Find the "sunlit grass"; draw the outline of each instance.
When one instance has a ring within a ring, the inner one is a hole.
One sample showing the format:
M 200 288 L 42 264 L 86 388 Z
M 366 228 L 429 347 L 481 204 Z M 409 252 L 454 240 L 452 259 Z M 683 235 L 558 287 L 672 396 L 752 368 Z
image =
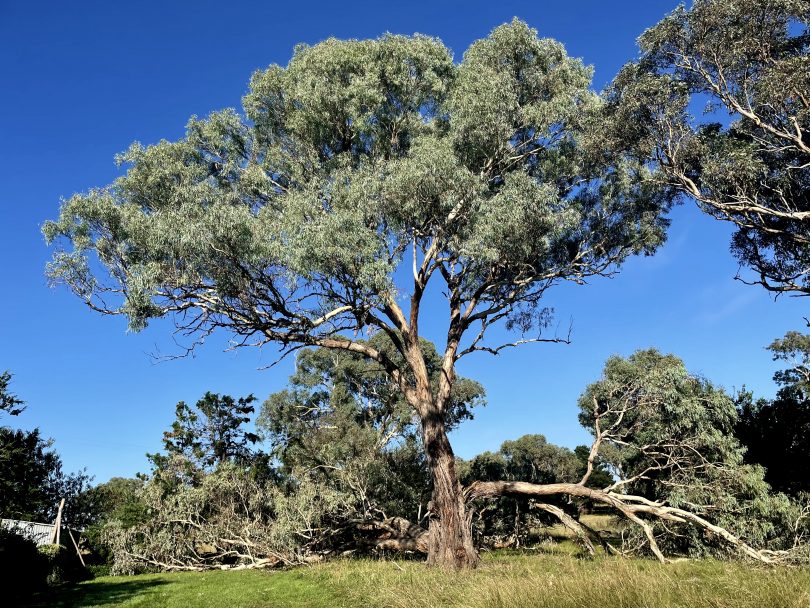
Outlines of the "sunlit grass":
M 481 567 L 471 572 L 449 573 L 426 567 L 422 562 L 392 560 L 341 560 L 283 572 L 255 571 L 164 574 L 129 577 L 107 577 L 88 582 L 47 598 L 39 598 L 40 606 L 112 607 L 131 606 L 163 608 L 312 607 L 381 607 L 402 608 L 437 607 L 494 608 L 519 606 L 529 608 L 688 608 L 708 606 L 714 608 L 805 608 L 810 606 L 810 569 L 757 567 L 749 565 L 708 560 L 688 561 L 664 565 L 648 560 L 601 557 L 586 560 L 559 550 L 541 550 L 531 552 L 486 554 Z

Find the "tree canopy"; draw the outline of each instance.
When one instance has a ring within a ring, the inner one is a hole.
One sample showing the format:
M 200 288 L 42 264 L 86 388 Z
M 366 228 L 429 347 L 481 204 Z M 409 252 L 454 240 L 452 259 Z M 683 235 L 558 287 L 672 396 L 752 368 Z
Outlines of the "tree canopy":
M 736 226 L 731 248 L 740 263 L 754 270 L 755 279 L 742 278 L 760 284 L 775 292 L 810 293 L 810 70 L 810 3 L 806 0 L 696 0 L 689 9 L 682 5 L 640 37 L 641 59 L 625 66 L 612 84 L 609 96 L 616 112 L 614 136 L 635 146 L 638 154 L 651 159 L 660 170 L 666 185 L 695 199 L 704 211 Z M 702 121 L 692 114 L 708 102 Z
M 669 191 L 659 188 L 647 165 L 602 135 L 609 118 L 599 97 L 589 89 L 592 70 L 566 54 L 563 46 L 516 20 L 472 44 L 458 64 L 439 40 L 423 36 L 386 35 L 376 40 L 328 40 L 313 46 L 298 45 L 287 67 L 275 65 L 254 74 L 243 102 L 244 116 L 231 109 L 190 120 L 184 139 L 147 146 L 136 144 L 118 158 L 128 170 L 111 185 L 75 195 L 63 203 L 59 218 L 43 226 L 47 241 L 61 244 L 47 270 L 53 282 L 63 282 L 95 311 L 126 315 L 132 329 L 143 329 L 150 319 L 171 315 L 182 330 L 200 340 L 220 327 L 234 334 L 239 345 L 276 343 L 285 353 L 305 345 L 353 351 L 380 365 L 418 415 L 433 483 L 430 562 L 462 567 L 476 562 L 445 426 L 458 359 L 477 351 L 495 352 L 524 342 L 566 340 L 566 336 L 546 335 L 551 311 L 541 303 L 546 290 L 563 280 L 582 284 L 588 277 L 612 274 L 630 254 L 651 253 L 664 241 Z M 436 282 L 446 297 L 444 344 L 437 384 L 432 385 L 420 338 L 423 295 Z M 491 343 L 486 332 L 499 321 L 522 335 L 512 343 Z M 361 338 L 361 332 L 383 334 L 391 349 L 376 348 Z
M 192 407 L 182 401 L 176 405 L 176 418 L 169 431 L 164 432 L 163 439 L 165 453 L 147 455 L 156 467 L 160 468 L 166 465 L 166 460 L 176 456 L 181 456 L 193 467 L 200 470 L 208 470 L 226 462 L 246 462 L 252 457 L 251 446 L 258 440 L 258 436 L 245 428 L 255 410 L 252 404 L 256 399 L 253 395 L 236 399 L 228 395 L 219 395 L 209 391 Z
M 186 138 L 145 147 L 137 143 L 118 159 L 129 171 L 111 185 L 71 197 L 63 204 L 59 219 L 43 227 L 49 242 L 65 238 L 72 248 L 57 252 L 47 271 L 100 311 L 127 315 L 133 328 L 142 328 L 150 318 L 178 312 L 178 323 L 204 331 L 223 325 L 249 341 L 332 346 L 335 341 L 395 368 L 388 357 L 370 348 L 349 347 L 341 331 L 369 327 L 385 331 L 396 345 L 403 343 L 393 330 L 414 332 L 421 295 L 433 273 L 441 274 L 449 289 L 453 343 L 469 327 L 508 318 L 512 326 L 528 332 L 548 317 L 535 313 L 541 294 L 553 283 L 608 272 L 632 252 L 652 252 L 664 238 L 663 201 L 650 186 L 644 165 L 611 153 L 600 136 L 601 102 L 589 89 L 591 70 L 565 54 L 563 47 L 515 21 L 472 45 L 460 64 L 453 64 L 450 53 L 436 38 L 387 35 L 377 40 L 345 41 L 331 39 L 314 46 L 299 45 L 286 69 L 275 65 L 254 75 L 244 102 L 246 117 L 229 110 L 190 120 Z M 406 291 L 395 286 L 395 268 L 414 265 L 410 315 L 399 311 Z

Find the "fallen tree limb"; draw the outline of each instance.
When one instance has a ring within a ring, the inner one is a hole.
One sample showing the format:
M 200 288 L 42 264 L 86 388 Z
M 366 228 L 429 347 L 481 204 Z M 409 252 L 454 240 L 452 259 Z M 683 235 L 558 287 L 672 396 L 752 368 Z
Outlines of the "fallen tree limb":
M 554 505 L 543 503 L 536 503 L 532 506 L 552 514 L 559 519 L 561 523 L 575 534 L 580 542 L 591 556 L 595 555 L 595 549 L 589 537 L 588 531 L 582 524 L 568 514 L 562 509 Z
M 371 538 L 367 538 L 367 543 L 377 549 L 397 551 L 412 551 L 426 554 L 428 550 L 428 531 L 404 518 L 400 517 L 393 517 L 381 521 L 367 520 L 355 522 L 357 529 L 366 533 L 371 533 Z
M 764 563 L 773 563 L 775 560 L 773 552 L 755 549 L 723 527 L 713 524 L 701 516 L 683 509 L 668 506 L 653 502 L 641 497 L 588 488 L 583 485 L 573 483 L 535 484 L 524 482 L 486 481 L 475 481 L 464 490 L 468 500 L 504 496 L 543 497 L 564 495 L 585 498 L 607 505 L 615 509 L 642 529 L 646 536 L 651 550 L 660 562 L 667 561 L 657 544 L 650 523 L 638 515 L 642 515 L 679 523 L 690 523 L 716 535 L 752 559 Z

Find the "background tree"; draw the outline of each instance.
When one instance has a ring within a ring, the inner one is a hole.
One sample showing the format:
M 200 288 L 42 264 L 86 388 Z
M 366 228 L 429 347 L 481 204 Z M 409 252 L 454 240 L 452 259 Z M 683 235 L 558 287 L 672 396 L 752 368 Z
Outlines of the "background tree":
M 471 45 L 458 65 L 439 40 L 418 35 L 298 46 L 286 69 L 276 65 L 254 74 L 244 104 L 246 119 L 231 109 L 189 122 L 186 138 L 145 147 L 136 144 L 118 159 L 129 171 L 109 186 L 73 196 L 63 204 L 59 219 L 44 226 L 48 242 L 67 242 L 68 249 L 57 251 L 47 272 L 53 281 L 65 283 L 94 310 L 128 316 L 131 329 L 142 329 L 150 319 L 172 315 L 182 330 L 204 336 L 222 327 L 244 344 L 277 343 L 286 351 L 310 345 L 357 353 L 381 366 L 418 416 L 432 481 L 429 563 L 466 567 L 478 562 L 445 423 L 459 359 L 478 350 L 493 353 L 524 342 L 566 340 L 543 332 L 552 320 L 541 302 L 546 290 L 563 281 L 582 283 L 590 276 L 612 274 L 630 254 L 652 253 L 664 239 L 669 196 L 655 187 L 645 163 L 619 153 L 603 135 L 606 125 L 601 100 L 590 90 L 591 70 L 567 55 L 563 47 L 516 20 Z M 424 293 L 434 284 L 447 296 L 439 384 L 433 387 L 420 340 Z M 355 337 L 365 329 L 383 334 L 399 356 L 397 360 Z M 521 336 L 508 344 L 489 342 L 487 329 L 500 322 Z
M 502 480 L 507 481 L 523 481 L 535 484 L 574 483 L 581 478 L 582 463 L 575 453 L 569 449 L 548 443 L 543 435 L 534 434 L 523 436 L 515 440 L 505 441 L 496 453 L 486 451 L 460 466 L 460 477 L 465 484 L 480 481 Z M 528 541 L 531 530 L 548 521 L 549 513 L 543 510 L 544 505 L 538 508 L 533 500 L 524 496 L 502 497 L 478 510 L 476 514 L 476 530 L 487 543 L 508 544 L 518 547 Z M 576 511 L 565 497 L 549 501 L 557 509 L 571 511 L 574 516 Z
M 15 395 L 10 392 L 9 386 L 12 376 L 10 372 L 6 371 L 0 374 L 0 412 L 4 412 L 13 416 L 19 415 L 25 409 L 24 402 Z
M 591 487 L 600 488 L 608 487 L 612 483 L 613 478 L 604 459 L 598 458 L 590 464 L 591 469 L 586 484 Z M 573 450 L 579 462 L 578 473 L 578 477 L 581 478 L 588 472 L 589 466 L 590 450 L 589 446 L 583 445 L 579 445 Z
M 637 153 L 654 161 L 668 185 L 696 200 L 704 211 L 736 226 L 731 248 L 738 260 L 757 274 L 755 282 L 775 292 L 810 293 L 810 83 L 810 3 L 806 0 L 696 0 L 690 9 L 681 6 L 639 38 L 642 58 L 624 67 L 612 85 L 610 95 L 616 112 L 613 137 L 637 144 Z M 708 118 L 701 121 L 690 114 L 695 106 L 708 102 Z
M 14 430 L 8 427 L 0 427 L 0 517 L 47 523 L 55 521 L 59 502 L 64 498 L 66 502 L 62 521 L 65 526 L 82 528 L 93 520 L 96 512 L 93 502 L 86 499 L 84 493 L 89 487 L 91 479 L 84 471 L 68 474 L 63 471 L 61 459 L 57 453 L 51 449 L 53 441 L 42 438 L 38 429 L 32 431 Z
M 810 456 L 810 405 L 799 393 L 783 390 L 779 391 L 776 398 L 772 400 L 762 398 L 754 399 L 752 393 L 743 390 L 736 398 L 739 416 L 734 432 L 741 444 L 746 448 L 745 461 L 765 467 L 765 481 L 776 491 L 797 495 L 802 492 L 810 492 L 810 477 L 807 473 L 807 463 Z
M 746 449 L 745 461 L 765 466 L 765 479 L 775 490 L 795 495 L 810 491 L 810 477 L 807 473 L 806 464 L 810 458 L 810 401 L 808 391 L 810 387 L 810 336 L 795 332 L 788 332 L 784 338 L 774 341 L 769 347 L 776 360 L 788 362 L 790 367 L 775 373 L 774 380 L 781 386 L 774 400 L 759 399 L 755 400 L 750 392 L 743 390 L 736 400 L 739 416 L 734 432 Z
M 252 404 L 257 399 L 252 395 L 235 399 L 228 395 L 221 395 L 208 392 L 192 407 L 181 401 L 176 405 L 176 418 L 169 431 L 164 432 L 163 440 L 165 453 L 147 455 L 157 470 L 167 469 L 167 461 L 173 458 L 179 457 L 189 464 L 188 475 L 201 471 L 209 471 L 226 462 L 245 464 L 250 462 L 255 456 L 250 447 L 259 439 L 257 435 L 245 429 L 245 425 L 251 422 L 251 415 L 255 410 Z
M 777 371 L 774 376 L 775 382 L 784 388 L 799 393 L 800 397 L 806 399 L 810 390 L 810 336 L 796 331 L 790 331 L 783 338 L 775 340 L 768 348 L 771 352 L 775 361 L 783 361 L 789 363 L 789 368 Z
M 141 497 L 145 483 L 145 479 L 113 477 L 108 481 L 86 490 L 86 500 L 95 506 L 95 516 L 82 533 L 82 539 L 86 541 L 91 551 L 91 556 L 84 561 L 90 559 L 100 564 L 112 564 L 114 556 L 105 534 L 105 528 L 113 524 L 122 530 L 129 530 L 138 525 L 146 523 L 151 518 L 146 504 Z
M 106 519 L 114 519 L 122 522 L 125 527 L 130 527 L 144 520 L 146 513 L 146 507 L 138 497 L 144 485 L 145 481 L 139 478 L 131 478 L 113 477 L 108 481 L 94 487 L 91 491 L 97 495 L 97 500 Z

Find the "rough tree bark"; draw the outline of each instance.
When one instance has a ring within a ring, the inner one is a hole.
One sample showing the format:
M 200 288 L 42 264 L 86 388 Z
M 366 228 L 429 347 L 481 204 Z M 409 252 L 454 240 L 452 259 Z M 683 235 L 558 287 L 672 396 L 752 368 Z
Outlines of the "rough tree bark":
M 433 484 L 432 502 L 431 509 L 433 515 L 430 521 L 428 541 L 428 564 L 453 569 L 458 569 L 474 567 L 479 563 L 479 557 L 473 543 L 471 517 L 466 505 L 466 498 L 456 475 L 454 454 L 446 434 L 443 417 L 438 415 L 428 415 L 422 419 L 423 437 Z
M 426 284 L 424 272 L 415 274 L 414 292 L 411 299 L 410 318 L 406 321 L 394 302 L 389 303 L 392 318 L 400 329 L 406 346 L 404 354 L 414 379 L 412 389 L 403 391 L 420 419 L 424 447 L 433 485 L 428 540 L 428 564 L 448 569 L 475 568 L 480 560 L 472 538 L 472 521 L 466 505 L 466 497 L 455 470 L 455 457 L 446 432 L 446 416 L 455 377 L 455 361 L 461 332 L 458 325 L 459 304 L 453 298 L 451 326 L 437 386 L 433 389 L 419 339 L 419 316 L 421 297 Z

